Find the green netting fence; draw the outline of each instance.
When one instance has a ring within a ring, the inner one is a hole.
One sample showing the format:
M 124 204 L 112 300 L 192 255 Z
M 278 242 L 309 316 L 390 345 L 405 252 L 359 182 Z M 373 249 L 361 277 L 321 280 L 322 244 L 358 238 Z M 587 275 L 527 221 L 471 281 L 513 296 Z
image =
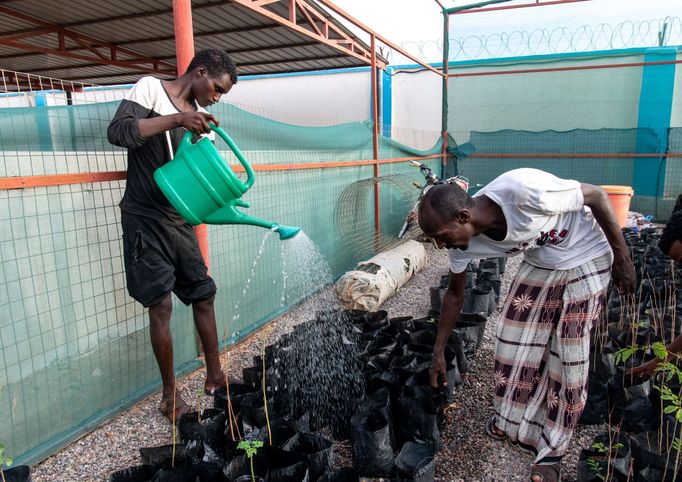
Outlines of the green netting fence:
M 663 220 L 668 218 L 678 195 L 682 192 L 682 128 L 656 129 L 636 128 L 632 129 L 577 129 L 563 132 L 551 131 L 534 132 L 514 130 L 504 130 L 492 132 L 480 132 L 474 131 L 467 133 L 468 139 L 477 149 L 474 155 L 457 163 L 458 172 L 470 178 L 475 191 L 505 171 L 521 167 L 532 167 L 551 172 L 558 176 L 598 185 L 621 185 L 634 187 L 634 195 L 631 201 L 631 210 Z M 638 157 L 637 152 L 655 155 Z
M 681 105 L 678 85 L 682 50 L 680 46 L 626 48 L 580 52 L 564 49 L 565 39 L 550 37 L 544 40 L 552 52 L 540 55 L 533 48 L 517 51 L 502 49 L 498 58 L 457 61 L 458 28 L 463 17 L 485 20 L 487 14 L 480 11 L 475 15 L 451 16 L 450 30 L 445 32 L 444 45 L 452 42 L 453 50 L 444 49 L 444 62 L 448 62 L 447 90 L 442 98 L 445 113 L 443 121 L 450 136 L 459 143 L 472 142 L 477 152 L 471 157 L 458 163 L 459 171 L 472 179 L 473 185 L 483 185 L 501 173 L 519 167 L 535 167 L 561 176 L 595 184 L 630 186 L 635 190 L 630 209 L 663 221 L 667 219 L 677 197 L 682 192 Z M 525 15 L 525 8 L 508 12 L 510 25 L 518 15 Z
M 125 180 L 101 182 L 0 190 L 0 439 L 19 463 L 37 461 L 158 388 L 161 383 L 149 341 L 147 313 L 127 295 L 125 284 L 118 203 L 123 195 Z M 126 170 L 126 152 L 108 145 L 105 132 L 118 102 L 70 106 L 0 109 L 0 178 Z M 255 185 L 243 198 L 251 204 L 250 214 L 286 224 L 302 226 L 328 261 L 337 276 L 374 251 L 374 232 L 344 240 L 335 224 L 334 212 L 341 193 L 352 184 L 374 177 L 372 164 L 340 167 L 258 172 Z M 296 293 L 282 302 L 282 249 L 275 235 L 265 244 L 263 257 L 252 274 L 252 263 L 267 231 L 253 226 L 209 226 L 210 266 L 218 287 L 216 306 L 219 334 L 227 344 L 236 342 L 310 293 Z M 324 127 L 301 127 L 273 121 L 222 102 L 212 110 L 253 164 L 300 164 L 368 160 L 373 158 L 371 121 Z M 172 322 L 176 366 L 180 373 L 199 367 L 191 310 L 175 300 Z M 384 241 L 395 234 L 418 193 L 408 197 L 402 189 L 381 190 L 381 224 L 392 232 L 383 232 Z M 439 154 L 439 145 L 428 151 L 418 151 L 383 138 L 379 142 L 379 159 L 414 157 Z M 408 185 L 420 176 L 405 162 L 382 164 L 379 173 Z M 372 197 L 365 209 L 351 211 L 352 223 L 374 227 Z M 242 298 L 243 286 L 250 279 L 250 288 Z M 435 169 L 440 160 L 426 160 Z M 228 151 L 223 155 L 234 163 Z

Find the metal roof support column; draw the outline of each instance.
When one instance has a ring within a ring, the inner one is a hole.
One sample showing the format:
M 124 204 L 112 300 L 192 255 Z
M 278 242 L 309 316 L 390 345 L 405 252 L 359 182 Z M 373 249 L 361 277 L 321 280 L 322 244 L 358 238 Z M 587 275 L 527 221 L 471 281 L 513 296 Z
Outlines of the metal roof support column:
M 376 162 L 379 158 L 378 136 L 379 132 L 378 103 L 377 74 L 376 41 L 376 36 L 372 33 L 370 46 L 371 52 L 371 74 L 370 78 L 371 82 L 372 112 L 373 128 L 372 136 L 373 140 L 373 158 Z M 380 209 L 379 172 L 379 163 L 375 162 L 373 171 L 373 175 L 375 179 L 374 190 L 375 246 L 375 251 L 378 252 L 381 232 L 380 219 Z
M 194 43 L 191 4 L 191 0 L 173 0 L 173 12 L 177 67 L 179 76 L 185 73 L 189 64 L 194 56 Z M 193 228 L 198 241 L 200 250 L 206 264 L 210 271 L 208 234 L 207 225 L 200 225 Z
M 441 177 L 446 178 L 447 162 L 448 134 L 448 124 L 447 120 L 448 112 L 448 89 L 449 51 L 449 34 L 450 28 L 449 19 L 450 15 L 443 9 L 444 32 L 443 35 L 443 63 L 442 98 L 442 148 Z

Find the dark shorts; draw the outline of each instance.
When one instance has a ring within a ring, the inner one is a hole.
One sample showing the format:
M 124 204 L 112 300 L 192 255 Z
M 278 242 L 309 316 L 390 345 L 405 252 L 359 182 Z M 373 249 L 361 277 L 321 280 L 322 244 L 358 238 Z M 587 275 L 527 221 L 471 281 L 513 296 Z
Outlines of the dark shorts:
M 213 297 L 216 292 L 216 285 L 209 275 L 198 245 L 193 229 L 189 224 L 175 225 L 164 224 L 152 218 L 139 216 L 123 212 L 122 217 L 124 260 L 128 293 L 145 307 L 155 305 L 173 291 L 185 305 Z

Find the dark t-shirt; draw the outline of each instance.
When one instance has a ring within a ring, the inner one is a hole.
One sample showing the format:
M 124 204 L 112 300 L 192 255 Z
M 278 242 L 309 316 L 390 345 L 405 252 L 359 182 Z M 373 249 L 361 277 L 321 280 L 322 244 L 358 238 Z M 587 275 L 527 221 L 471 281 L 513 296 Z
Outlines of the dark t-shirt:
M 128 162 L 126 187 L 124 195 L 119 205 L 123 212 L 153 218 L 168 224 L 180 225 L 186 222 L 169 202 L 160 189 L 153 177 L 154 171 L 171 160 L 180 140 L 187 130 L 178 127 L 144 140 L 140 135 L 137 120 L 172 114 L 181 112 L 172 102 L 159 79 L 152 77 L 143 77 L 135 85 L 121 103 L 108 128 L 108 139 L 110 143 L 128 149 Z M 200 106 L 194 105 L 197 110 L 205 112 Z

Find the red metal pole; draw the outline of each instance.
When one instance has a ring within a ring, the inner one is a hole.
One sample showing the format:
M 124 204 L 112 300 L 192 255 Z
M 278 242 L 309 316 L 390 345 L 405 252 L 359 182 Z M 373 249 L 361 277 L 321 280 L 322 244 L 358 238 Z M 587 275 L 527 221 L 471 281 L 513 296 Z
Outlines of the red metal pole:
M 173 0 L 173 11 L 176 53 L 178 76 L 184 74 L 191 61 L 194 56 L 194 44 L 192 18 L 191 4 L 191 0 Z M 206 264 L 210 272 L 209 255 L 208 232 L 206 225 L 200 225 L 193 228 L 198 241 L 200 250 Z
M 449 69 L 449 29 L 450 31 L 449 15 L 443 12 L 444 22 L 443 55 L 443 69 L 442 92 L 442 150 L 441 173 L 441 177 L 445 179 L 447 166 L 448 128 L 447 116 L 448 114 L 448 85 L 449 79 L 448 75 Z
M 70 174 L 39 175 L 0 177 L 0 191 L 12 189 L 22 189 L 39 187 L 113 181 L 126 179 L 127 171 L 104 171 L 101 172 Z M 416 160 L 426 160 L 441 159 L 442 153 L 428 156 L 415 156 L 381 159 L 370 159 L 347 161 L 296 163 L 260 164 L 252 166 L 255 172 L 271 172 L 301 170 L 326 169 L 400 163 Z M 599 154 L 598 157 L 661 157 L 661 154 L 623 154 L 605 155 Z M 242 164 L 235 164 L 230 166 L 234 172 L 245 172 Z M 664 157 L 682 157 L 682 154 L 667 153 Z M 500 157 L 496 154 L 483 154 L 478 157 Z M 570 155 L 574 157 L 590 157 L 590 155 Z M 529 154 L 522 157 L 537 157 L 537 154 Z
M 184 74 L 194 55 L 194 44 L 191 5 L 191 0 L 173 0 L 173 9 L 175 38 L 178 75 Z
M 371 87 L 372 107 L 373 129 L 373 160 L 378 161 L 379 157 L 378 138 L 379 129 L 378 108 L 377 76 L 376 53 L 376 37 L 372 33 L 371 38 Z M 375 181 L 374 188 L 374 204 L 375 238 L 375 251 L 378 251 L 381 231 L 380 224 L 380 193 L 378 180 Z M 375 162 L 373 172 L 375 178 L 379 178 L 379 163 Z

